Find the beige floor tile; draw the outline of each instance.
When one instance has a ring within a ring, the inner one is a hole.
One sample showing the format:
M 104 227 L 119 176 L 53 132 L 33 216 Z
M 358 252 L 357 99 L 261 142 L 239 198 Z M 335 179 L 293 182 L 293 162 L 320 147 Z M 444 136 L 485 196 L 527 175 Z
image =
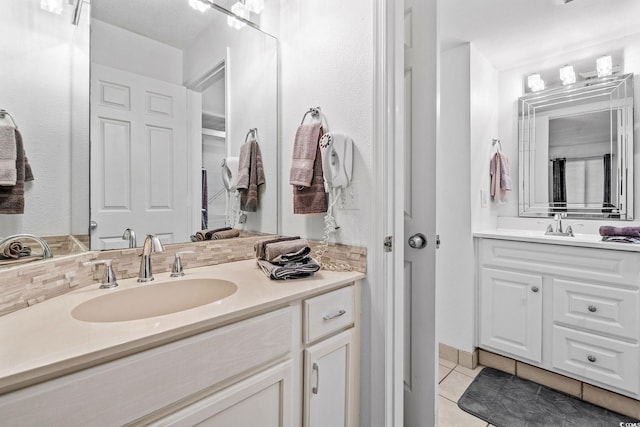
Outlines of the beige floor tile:
M 447 399 L 440 396 L 438 399 L 438 427 L 486 427 L 488 423 L 465 412 L 458 407 L 457 404 Z
M 458 400 L 474 379 L 454 370 L 439 384 L 439 394 L 444 397 L 452 401 L 457 402 Z
M 456 363 L 446 359 L 440 358 L 439 360 L 439 364 L 441 365 L 452 369 L 456 367 L 457 364 Z
M 461 365 L 457 365 L 455 368 L 455 371 L 459 372 L 467 376 L 474 378 L 477 376 L 484 367 L 484 366 L 479 365 L 474 369 L 470 369 L 465 367 Z
M 445 366 L 441 364 L 439 366 L 439 382 L 441 382 L 451 371 L 452 373 L 453 368 Z

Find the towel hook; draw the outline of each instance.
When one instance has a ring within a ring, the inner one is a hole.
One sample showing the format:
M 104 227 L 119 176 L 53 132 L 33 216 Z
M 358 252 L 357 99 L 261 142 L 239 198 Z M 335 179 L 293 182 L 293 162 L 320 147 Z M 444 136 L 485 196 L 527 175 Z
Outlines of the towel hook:
M 12 123 L 14 128 L 17 129 L 18 129 L 18 127 L 15 120 L 11 114 L 7 111 L 4 109 L 0 109 L 0 118 L 4 118 L 7 116 L 8 116 Z
M 245 138 L 245 144 L 248 140 L 251 135 L 256 142 L 258 141 L 258 129 L 256 128 L 251 128 L 248 132 Z
M 307 116 L 307 115 L 311 114 L 311 117 L 316 119 L 320 118 L 321 120 L 321 107 L 319 106 L 317 107 L 311 107 L 303 116 L 301 123 L 301 125 L 303 124 Z
M 500 139 L 494 138 L 492 140 L 492 146 L 494 146 L 498 145 L 497 150 L 498 152 L 502 151 L 502 147 Z

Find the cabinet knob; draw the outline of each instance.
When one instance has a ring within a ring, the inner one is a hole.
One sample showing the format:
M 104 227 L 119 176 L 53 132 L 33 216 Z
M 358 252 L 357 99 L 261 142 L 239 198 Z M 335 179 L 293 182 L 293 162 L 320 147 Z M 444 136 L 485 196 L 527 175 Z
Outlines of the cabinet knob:
M 597 307 L 593 305 L 589 305 L 591 306 L 588 306 L 588 310 L 593 313 L 597 311 Z
M 596 362 L 596 357 L 591 355 L 588 355 L 587 357 L 588 361 L 593 363 Z
M 532 286 L 531 288 L 532 292 L 536 293 L 539 292 L 539 287 L 535 286 Z

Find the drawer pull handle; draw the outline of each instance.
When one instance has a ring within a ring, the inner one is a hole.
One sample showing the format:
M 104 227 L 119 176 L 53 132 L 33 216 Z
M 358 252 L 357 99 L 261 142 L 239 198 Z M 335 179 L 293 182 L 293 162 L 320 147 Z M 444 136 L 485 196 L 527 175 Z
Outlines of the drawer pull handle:
M 346 314 L 346 310 L 342 309 L 335 314 L 331 315 L 324 315 L 322 319 L 326 321 L 334 319 L 343 315 Z
M 592 356 L 593 355 L 588 355 L 587 357 L 588 361 L 593 363 L 596 362 L 596 357 Z
M 593 305 L 589 305 L 591 306 L 588 306 L 588 310 L 593 313 L 595 313 L 597 311 L 597 307 Z
M 531 288 L 532 292 L 536 293 L 539 292 L 539 287 L 535 286 L 534 286 Z
M 319 377 L 320 379 L 319 372 L 319 368 L 317 364 L 318 363 L 313 363 L 312 368 L 316 375 L 316 384 L 313 388 L 312 386 L 312 393 L 317 395 L 318 394 L 319 384 Z

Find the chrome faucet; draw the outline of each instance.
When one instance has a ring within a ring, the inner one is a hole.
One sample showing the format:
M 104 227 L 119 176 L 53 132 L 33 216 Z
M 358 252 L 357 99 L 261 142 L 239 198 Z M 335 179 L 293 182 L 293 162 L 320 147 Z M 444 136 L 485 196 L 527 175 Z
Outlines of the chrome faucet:
M 45 259 L 53 258 L 52 252 L 49 246 L 45 240 L 37 236 L 30 234 L 15 234 L 5 238 L 0 241 L 0 247 L 7 243 L 10 243 L 16 240 L 25 239 L 29 239 L 39 243 L 43 250 L 42 258 Z
M 164 249 L 162 244 L 158 236 L 150 234 L 146 236 L 143 246 L 143 249 L 141 257 L 141 262 L 137 282 L 146 282 L 154 280 L 151 262 L 151 253 L 158 252 L 162 252 Z
M 124 240 L 128 240 L 129 246 L 127 247 L 131 248 L 135 248 L 137 246 L 136 235 L 134 230 L 130 228 L 126 228 L 122 236 L 123 241 Z
M 570 226 L 567 227 L 566 232 L 563 230 L 562 219 L 567 217 L 567 212 L 560 213 L 555 213 L 553 219 L 555 223 L 555 230 L 553 224 L 549 224 L 544 235 L 566 236 L 570 237 L 574 237 L 573 228 Z

